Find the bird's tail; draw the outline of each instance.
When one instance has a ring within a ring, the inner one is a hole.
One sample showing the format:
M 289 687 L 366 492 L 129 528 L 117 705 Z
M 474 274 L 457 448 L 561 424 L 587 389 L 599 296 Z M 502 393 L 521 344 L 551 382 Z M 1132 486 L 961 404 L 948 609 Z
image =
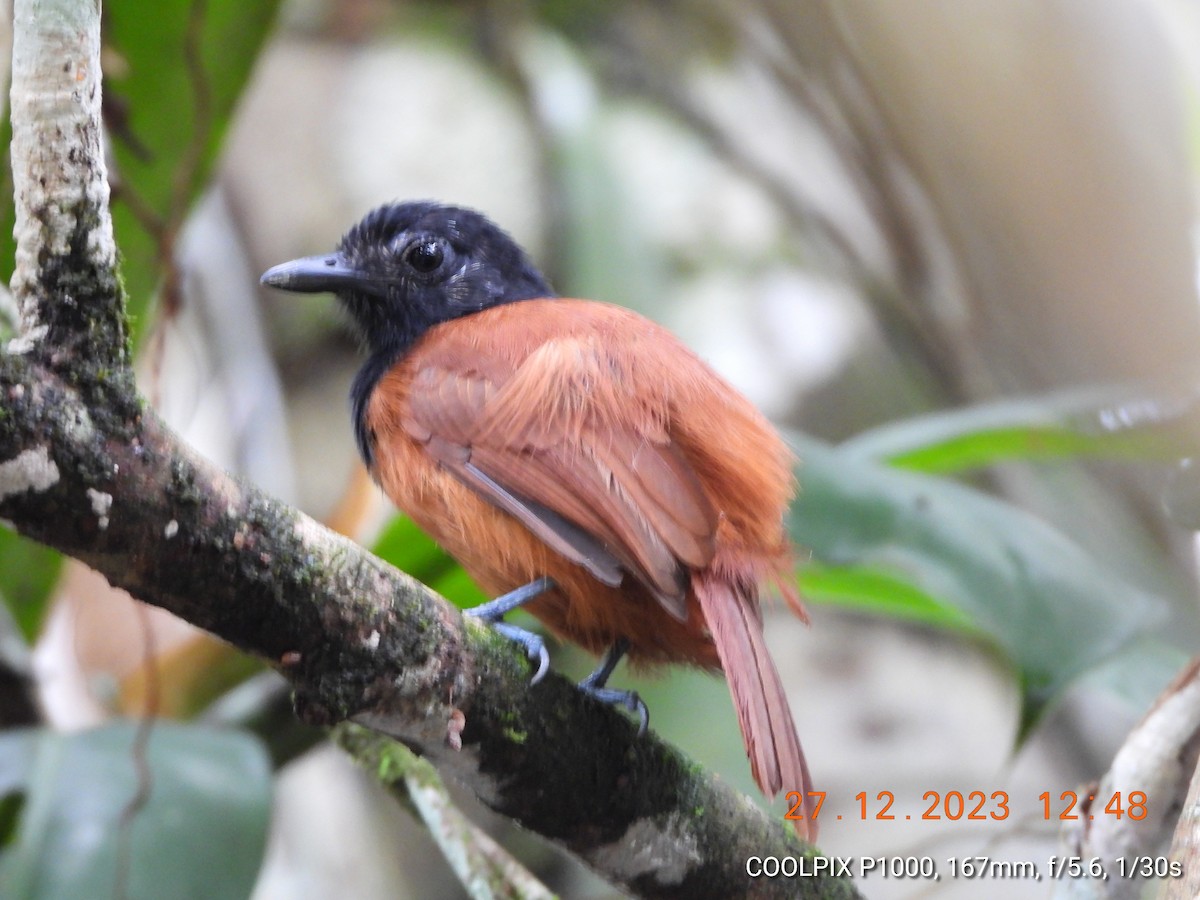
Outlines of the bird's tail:
M 812 783 L 781 680 L 769 655 L 764 638 L 761 613 L 756 600 L 756 587 L 738 578 L 729 578 L 710 569 L 694 574 L 693 587 L 714 642 L 730 689 L 754 778 L 763 793 L 772 798 L 782 789 L 800 794 L 802 818 L 791 817 L 797 832 L 806 841 L 816 841 L 817 823 L 812 818 Z

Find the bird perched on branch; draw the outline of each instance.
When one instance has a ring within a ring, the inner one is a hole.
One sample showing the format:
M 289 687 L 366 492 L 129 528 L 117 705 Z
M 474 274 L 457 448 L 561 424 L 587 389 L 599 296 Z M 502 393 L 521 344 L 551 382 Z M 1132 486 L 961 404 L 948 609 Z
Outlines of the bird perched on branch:
M 809 797 L 811 781 L 784 691 L 763 639 L 759 586 L 774 587 L 804 616 L 793 581 L 793 558 L 781 521 L 794 489 L 791 452 L 761 414 L 668 331 L 631 311 L 603 303 L 558 297 L 514 240 L 474 210 L 420 202 L 380 206 L 351 228 L 332 254 L 292 261 L 268 270 L 262 283 L 294 292 L 333 292 L 347 308 L 370 353 L 351 390 L 356 441 L 369 470 L 391 500 L 448 551 L 495 600 L 470 611 L 524 646 L 543 674 L 547 659 L 540 637 L 502 621 L 503 614 L 522 605 L 558 635 L 604 657 L 580 688 L 600 700 L 624 706 L 647 720 L 646 707 L 635 693 L 607 688 L 607 679 L 625 653 L 635 663 L 683 663 L 724 670 L 756 782 L 769 797 L 784 789 Z M 802 836 L 816 837 L 808 816 L 795 823 Z

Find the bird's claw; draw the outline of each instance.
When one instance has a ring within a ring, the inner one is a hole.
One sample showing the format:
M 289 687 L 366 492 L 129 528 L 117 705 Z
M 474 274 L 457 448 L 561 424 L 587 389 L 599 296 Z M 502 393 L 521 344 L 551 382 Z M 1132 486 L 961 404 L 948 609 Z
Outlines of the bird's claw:
M 498 632 L 521 646 L 526 652 L 527 657 L 532 661 L 536 661 L 537 668 L 529 684 L 535 685 L 543 679 L 549 668 L 549 653 L 542 638 L 538 635 L 512 624 L 503 622 L 494 622 L 491 627 Z
M 640 697 L 636 691 L 629 690 L 625 691 L 603 687 L 597 687 L 590 684 L 586 680 L 578 685 L 580 690 L 603 703 L 624 708 L 632 713 L 636 713 L 639 719 L 638 738 L 644 737 L 648 729 L 649 719 L 649 713 L 647 705 Z
M 488 624 L 495 630 L 521 646 L 530 660 L 538 664 L 530 684 L 535 685 L 543 679 L 549 668 L 549 653 L 542 638 L 530 631 L 502 621 L 503 616 L 542 593 L 555 587 L 554 581 L 546 576 L 535 580 L 488 602 L 464 611 L 464 615 L 470 616 Z
M 624 638 L 618 638 L 605 654 L 594 671 L 578 684 L 578 688 L 583 692 L 608 705 L 620 706 L 638 715 L 639 719 L 638 737 L 644 736 L 648 728 L 649 718 L 648 707 L 636 692 L 631 690 L 624 691 L 605 687 L 607 681 L 629 648 L 629 641 Z

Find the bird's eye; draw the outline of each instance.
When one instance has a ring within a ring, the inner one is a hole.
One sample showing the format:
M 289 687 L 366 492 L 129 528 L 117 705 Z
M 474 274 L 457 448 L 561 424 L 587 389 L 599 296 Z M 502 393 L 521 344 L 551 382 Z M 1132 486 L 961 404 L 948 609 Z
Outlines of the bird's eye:
M 445 257 L 445 252 L 440 242 L 432 239 L 424 239 L 415 242 L 406 249 L 402 256 L 403 261 L 420 274 L 428 274 L 440 267 Z

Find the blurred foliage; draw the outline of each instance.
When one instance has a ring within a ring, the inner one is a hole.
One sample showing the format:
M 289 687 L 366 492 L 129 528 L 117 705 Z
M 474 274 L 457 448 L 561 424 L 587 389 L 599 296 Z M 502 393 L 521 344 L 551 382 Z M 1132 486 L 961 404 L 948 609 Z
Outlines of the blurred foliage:
M 75 900 L 86 897 L 160 898 L 164 896 L 245 899 L 253 888 L 266 844 L 271 798 L 271 772 L 265 752 L 256 740 L 237 732 L 159 721 L 150 728 L 143 758 L 136 725 L 122 722 L 79 733 L 65 734 L 43 728 L 0 733 L 0 896 L 14 900 Z
M 1073 390 L 1044 396 L 1007 400 L 917 416 L 873 428 L 838 446 L 841 451 L 861 458 L 883 460 L 900 467 L 933 474 L 956 473 L 1014 460 L 1029 461 L 1099 458 L 1170 461 L 1180 458 L 1196 416 L 1195 400 L 1164 389 L 1158 393 L 1113 387 L 1105 389 Z
M 135 0 L 118 0 L 103 5 L 104 114 L 110 137 L 113 224 L 120 251 L 134 342 L 143 335 L 156 293 L 167 279 L 169 304 L 180 302 L 176 272 L 169 271 L 174 243 L 193 202 L 208 183 L 233 112 L 279 7 L 279 0 L 166 0 L 155 4 L 152 16 Z M 0 143 L 5 155 L 5 184 L 0 186 L 0 276 L 9 281 L 14 263 L 12 170 L 7 158 L 12 124 L 4 117 Z
M 792 537 L 826 566 L 876 569 L 910 586 L 905 594 L 895 596 L 896 605 L 914 605 L 913 616 L 929 614 L 929 599 L 966 616 L 972 626 L 997 644 L 1016 668 L 1023 693 L 1022 735 L 1071 681 L 1128 645 L 1132 640 L 1162 625 L 1165 602 L 1131 583 L 1059 531 L 1016 506 L 955 482 L 862 459 L 798 435 L 792 437 L 803 463 L 800 475 L 804 489 L 790 514 Z M 853 598 L 858 605 L 872 598 Z
M 381 533 L 371 548 L 373 553 L 430 587 L 463 609 L 477 605 L 487 599 L 456 562 L 439 547 L 406 516 L 401 515 L 393 518 Z
M 57 552 L 26 539 L 6 528 L 0 528 L 0 592 L 25 641 L 32 642 L 39 632 L 45 618 L 54 585 L 62 568 L 63 559 Z
M 987 633 L 981 629 L 961 610 L 924 591 L 910 580 L 880 568 L 858 565 L 831 565 L 813 561 L 801 564 L 798 578 L 804 600 L 813 602 L 958 632 L 984 638 Z
M 105 108 L 115 162 L 114 228 L 121 252 L 135 340 L 143 331 L 149 303 L 165 280 L 167 306 L 181 301 L 178 273 L 168 270 L 173 246 L 190 207 L 209 179 L 233 112 L 278 9 L 278 0 L 247 3 L 236 0 L 169 0 L 156 4 L 151 16 L 140 3 L 120 0 L 104 4 Z
M 120 709 L 131 716 L 152 708 L 156 715 L 187 720 L 198 716 L 231 690 L 263 672 L 266 667 L 264 662 L 206 634 L 198 634 L 156 655 L 153 667 L 139 666 L 123 679 L 120 686 Z

